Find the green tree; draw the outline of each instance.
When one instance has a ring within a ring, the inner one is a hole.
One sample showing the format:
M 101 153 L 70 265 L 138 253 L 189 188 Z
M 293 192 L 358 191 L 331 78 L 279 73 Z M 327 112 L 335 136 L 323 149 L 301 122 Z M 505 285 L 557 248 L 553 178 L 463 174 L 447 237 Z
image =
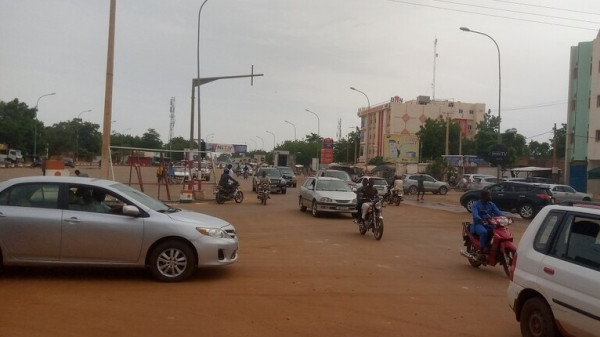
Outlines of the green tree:
M 156 130 L 152 128 L 149 128 L 142 136 L 138 145 L 138 147 L 142 148 L 151 149 L 159 149 L 163 148 L 163 142 L 160 140 L 160 136 Z
M 537 159 L 546 159 L 550 157 L 550 146 L 549 144 L 545 142 L 541 143 L 536 141 L 532 141 L 528 144 L 529 154 L 530 158 Z
M 25 155 L 32 155 L 34 146 L 34 131 L 37 125 L 38 136 L 35 141 L 38 148 L 37 143 L 39 140 L 39 136 L 43 131 L 43 124 L 36 119 L 36 109 L 28 107 L 25 103 L 21 102 L 17 99 L 8 102 L 0 101 L 0 143 L 6 143 L 12 148 L 21 149 Z
M 449 145 L 449 154 L 458 154 L 459 146 L 459 142 L 460 126 L 455 121 L 451 121 L 427 119 L 424 124 L 420 126 L 420 130 L 416 134 L 419 138 L 420 143 L 421 159 L 423 162 L 437 159 L 439 157 L 445 154 L 446 142 L 446 130 L 448 127 L 449 135 Z
M 561 127 L 556 130 L 556 154 L 557 158 L 564 158 L 566 155 L 566 135 L 567 125 L 563 123 Z M 553 145 L 551 151 L 554 151 L 554 147 Z M 551 139 L 551 143 L 555 143 L 552 141 Z

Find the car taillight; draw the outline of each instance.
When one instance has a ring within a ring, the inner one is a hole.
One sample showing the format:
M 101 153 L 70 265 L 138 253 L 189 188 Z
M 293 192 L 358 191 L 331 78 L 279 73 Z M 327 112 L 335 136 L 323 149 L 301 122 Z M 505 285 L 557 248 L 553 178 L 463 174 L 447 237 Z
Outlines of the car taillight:
M 516 268 L 517 259 L 518 255 L 515 251 L 512 263 L 509 269 L 509 279 L 513 282 L 514 272 Z
M 539 198 L 545 200 L 550 200 L 552 197 L 550 195 L 542 193 L 540 193 L 536 195 Z

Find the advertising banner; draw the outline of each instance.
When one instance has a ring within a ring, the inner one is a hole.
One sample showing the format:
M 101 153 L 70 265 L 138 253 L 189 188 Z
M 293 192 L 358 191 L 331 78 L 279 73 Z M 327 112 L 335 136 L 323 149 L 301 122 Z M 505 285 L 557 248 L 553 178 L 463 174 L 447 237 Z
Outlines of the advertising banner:
M 418 137 L 411 135 L 405 135 L 393 134 L 384 139 L 384 161 L 395 163 L 418 163 L 419 157 L 419 144 Z

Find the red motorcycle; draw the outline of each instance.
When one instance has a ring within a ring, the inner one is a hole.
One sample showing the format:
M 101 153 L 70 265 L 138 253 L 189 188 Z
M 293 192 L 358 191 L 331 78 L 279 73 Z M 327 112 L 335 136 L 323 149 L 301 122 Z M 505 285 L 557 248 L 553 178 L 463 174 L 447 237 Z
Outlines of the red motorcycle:
M 491 241 L 487 247 L 490 247 L 489 254 L 482 254 L 480 251 L 480 243 L 479 236 L 470 232 L 471 223 L 467 222 L 463 222 L 463 226 L 462 235 L 466 249 L 459 251 L 461 255 L 465 256 L 473 267 L 477 268 L 481 265 L 487 265 L 494 266 L 499 263 L 502 265 L 507 276 L 509 275 L 509 269 L 512 264 L 516 251 L 516 247 L 513 243 L 513 237 L 508 227 L 512 223 L 512 219 L 504 216 L 494 216 L 486 224 L 493 226 L 493 231 L 490 237 Z

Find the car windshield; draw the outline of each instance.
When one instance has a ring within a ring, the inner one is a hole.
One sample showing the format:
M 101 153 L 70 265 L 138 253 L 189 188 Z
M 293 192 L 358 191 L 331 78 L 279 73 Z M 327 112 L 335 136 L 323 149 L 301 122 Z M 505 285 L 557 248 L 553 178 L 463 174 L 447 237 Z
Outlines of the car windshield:
M 142 192 L 131 187 L 120 183 L 117 183 L 110 186 L 117 190 L 127 197 L 134 200 L 155 211 L 162 212 L 167 212 L 171 210 L 176 210 L 156 199 L 147 195 Z
M 279 178 L 281 177 L 281 174 L 279 170 L 275 169 L 264 169 L 268 177 Z M 262 172 L 259 174 L 262 175 Z M 262 169 L 261 171 L 263 171 Z
M 316 190 L 321 191 L 335 191 L 352 192 L 350 187 L 343 181 L 339 180 L 317 180 L 316 189 Z
M 283 167 L 279 168 L 279 171 L 284 174 L 291 174 L 289 175 L 293 174 L 293 172 L 291 168 L 287 167 Z
M 326 171 L 325 176 L 337 178 L 345 181 L 349 181 L 350 179 L 348 173 L 341 171 Z

